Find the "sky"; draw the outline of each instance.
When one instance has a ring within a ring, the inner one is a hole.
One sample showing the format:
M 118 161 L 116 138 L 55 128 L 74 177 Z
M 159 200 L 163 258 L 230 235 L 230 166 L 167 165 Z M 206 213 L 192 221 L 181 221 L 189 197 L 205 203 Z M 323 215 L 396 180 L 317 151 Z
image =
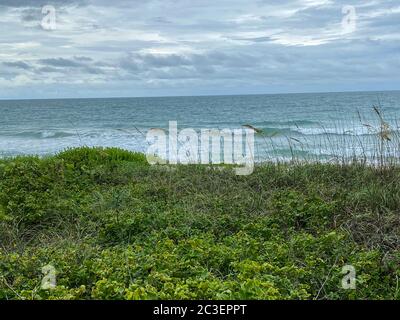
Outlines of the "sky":
M 313 92 L 400 90 L 400 2 L 396 0 L 285 0 L 277 1 L 255 0 L 49 0 L 0 0 L 0 99 L 161 96 Z

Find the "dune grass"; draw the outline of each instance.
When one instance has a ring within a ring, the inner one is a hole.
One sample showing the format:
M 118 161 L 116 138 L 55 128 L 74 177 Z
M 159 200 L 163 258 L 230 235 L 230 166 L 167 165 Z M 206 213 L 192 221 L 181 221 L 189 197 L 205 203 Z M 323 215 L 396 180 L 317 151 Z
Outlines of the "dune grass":
M 285 162 L 300 163 L 319 162 L 341 164 L 347 164 L 356 163 L 383 167 L 387 166 L 400 165 L 400 127 L 398 119 L 393 116 L 387 117 L 383 109 L 375 105 L 370 112 L 357 112 L 353 115 L 346 115 L 342 121 L 334 120 L 329 124 L 329 128 L 321 123 L 314 128 L 320 132 L 312 135 L 303 135 L 281 134 L 277 132 L 268 133 L 248 125 L 246 127 L 254 130 L 260 142 L 256 146 L 258 152 L 256 160 L 275 162 Z M 300 129 L 298 125 L 294 123 L 295 129 Z
M 400 166 L 373 167 L 355 163 L 344 165 L 324 163 L 292 164 L 265 163 L 257 166 L 251 176 L 237 176 L 230 170 L 212 169 L 199 166 L 149 166 L 143 155 L 117 149 L 81 148 L 69 150 L 48 158 L 20 157 L 0 161 L 0 299 L 399 299 L 400 227 Z M 356 290 L 346 290 L 341 287 L 344 265 L 353 265 L 356 271 Z M 56 288 L 42 289 L 43 267 L 49 265 L 55 267 Z

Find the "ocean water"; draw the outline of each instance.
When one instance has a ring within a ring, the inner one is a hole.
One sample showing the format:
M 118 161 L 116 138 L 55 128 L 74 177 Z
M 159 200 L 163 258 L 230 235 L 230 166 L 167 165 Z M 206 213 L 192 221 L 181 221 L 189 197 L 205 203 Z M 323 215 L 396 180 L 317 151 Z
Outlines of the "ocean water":
M 169 121 L 178 121 L 178 129 L 189 128 L 199 129 L 203 128 L 230 129 L 240 128 L 248 124 L 262 130 L 262 134 L 257 134 L 255 151 L 257 160 L 292 157 L 293 153 L 310 157 L 328 158 L 332 156 L 343 154 L 349 155 L 362 153 L 373 154 L 375 146 L 376 129 L 381 125 L 372 107 L 379 106 L 393 134 L 397 134 L 399 127 L 396 120 L 400 118 L 400 91 L 388 92 L 336 93 L 226 96 L 180 97 L 138 98 L 82 99 L 38 100 L 0 100 L 0 157 L 27 154 L 48 155 L 69 147 L 86 146 L 112 146 L 137 151 L 145 152 L 148 146 L 145 139 L 147 131 L 152 128 L 168 128 Z

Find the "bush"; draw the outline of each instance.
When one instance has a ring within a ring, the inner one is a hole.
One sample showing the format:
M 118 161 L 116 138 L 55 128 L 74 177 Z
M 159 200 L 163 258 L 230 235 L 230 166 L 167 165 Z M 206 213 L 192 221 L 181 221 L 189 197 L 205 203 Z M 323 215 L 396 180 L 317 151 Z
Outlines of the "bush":
M 357 164 L 344 166 L 325 164 L 264 164 L 256 167 L 251 177 L 237 177 L 229 170 L 209 169 L 199 166 L 148 166 L 143 155 L 117 149 L 81 148 L 64 151 L 52 158 L 20 157 L 0 161 L 0 299 L 397 299 L 400 256 L 398 196 L 400 169 L 393 167 L 383 170 Z M 356 291 L 341 288 L 342 266 L 353 265 L 356 271 Z M 44 275 L 41 268 L 48 265 L 55 267 L 57 286 L 53 289 L 42 289 L 41 284 Z

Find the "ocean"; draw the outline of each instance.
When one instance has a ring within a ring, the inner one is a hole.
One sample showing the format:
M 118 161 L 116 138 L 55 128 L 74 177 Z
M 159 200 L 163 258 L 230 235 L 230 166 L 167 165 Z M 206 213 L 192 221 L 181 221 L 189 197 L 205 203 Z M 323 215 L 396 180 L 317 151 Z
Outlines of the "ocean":
M 396 120 L 400 118 L 400 91 L 371 92 L 253 95 L 181 97 L 83 99 L 37 100 L 0 100 L 0 157 L 22 155 L 46 155 L 53 154 L 70 147 L 87 146 L 118 147 L 129 150 L 145 152 L 148 145 L 145 138 L 147 131 L 152 128 L 168 128 L 169 121 L 177 121 L 179 129 L 192 128 L 199 130 L 203 128 L 230 129 L 242 128 L 243 125 L 250 125 L 263 131 L 256 135 L 256 160 L 285 159 L 298 155 L 310 158 L 328 159 L 340 155 L 367 154 L 371 156 L 376 148 L 375 139 L 382 124 L 373 108 L 378 106 L 390 128 L 390 134 L 395 134 L 400 130 Z

